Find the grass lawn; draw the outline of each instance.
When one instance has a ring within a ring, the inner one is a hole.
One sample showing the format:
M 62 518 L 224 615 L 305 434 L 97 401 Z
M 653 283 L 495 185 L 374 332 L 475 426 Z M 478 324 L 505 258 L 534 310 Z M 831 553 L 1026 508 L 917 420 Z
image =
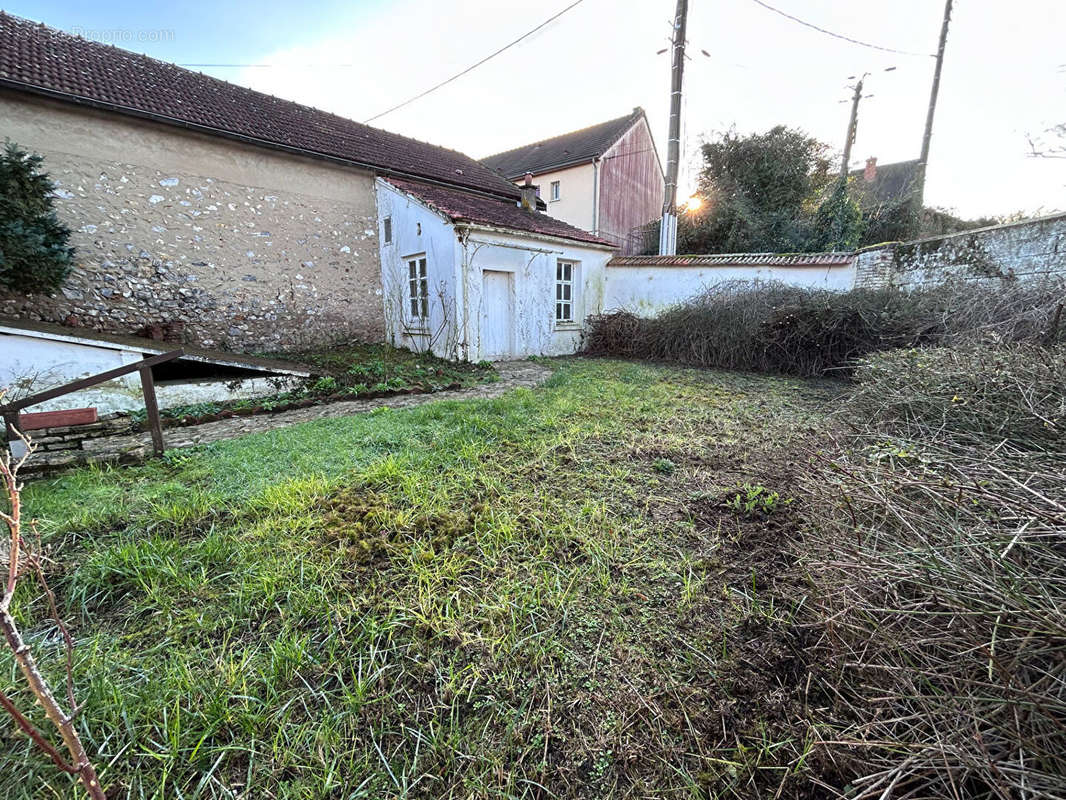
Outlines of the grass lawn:
M 597 360 L 566 359 L 545 387 L 489 401 L 446 400 L 414 409 L 315 422 L 186 451 L 138 468 L 79 471 L 28 487 L 24 512 L 39 517 L 53 567 L 51 577 L 77 641 L 75 670 L 84 740 L 105 784 L 132 798 L 524 798 L 817 796 L 810 777 L 826 778 L 828 767 L 806 758 L 804 676 L 787 620 L 803 594 L 777 585 L 784 558 L 781 544 L 799 516 L 789 491 L 803 441 L 815 437 L 836 392 L 834 384 Z M 0 728 L 0 798 L 77 797 L 71 783 L 5 721 Z M 39 657 L 61 687 L 61 645 L 51 625 L 29 626 L 30 583 L 18 611 Z M 5 685 L 17 683 L 7 654 L 0 664 Z

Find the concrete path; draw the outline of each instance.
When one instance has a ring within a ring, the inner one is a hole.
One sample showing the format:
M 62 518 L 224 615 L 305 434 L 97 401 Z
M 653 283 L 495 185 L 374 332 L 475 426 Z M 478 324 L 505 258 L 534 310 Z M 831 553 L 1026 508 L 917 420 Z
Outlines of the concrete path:
M 309 421 L 360 414 L 384 407 L 402 409 L 444 400 L 496 398 L 515 388 L 533 388 L 543 383 L 551 374 L 549 367 L 530 361 L 516 361 L 495 363 L 500 381 L 462 389 L 434 393 L 402 395 L 382 398 L 336 402 L 287 411 L 229 418 L 192 426 L 165 428 L 163 432 L 167 449 L 183 448 L 233 438 L 251 433 L 277 429 Z M 62 463 L 49 463 L 47 452 L 37 452 L 27 465 L 30 470 L 52 470 L 81 463 L 134 463 L 144 460 L 151 452 L 151 438 L 148 432 L 105 437 L 84 441 L 78 458 L 69 458 L 68 450 Z

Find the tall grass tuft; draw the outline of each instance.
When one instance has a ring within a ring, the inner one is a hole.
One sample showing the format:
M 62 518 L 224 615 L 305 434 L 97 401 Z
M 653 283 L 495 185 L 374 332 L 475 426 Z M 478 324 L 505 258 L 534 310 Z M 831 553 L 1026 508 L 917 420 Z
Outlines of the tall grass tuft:
M 862 289 L 840 292 L 793 287 L 778 283 L 725 282 L 709 288 L 700 296 L 648 319 L 624 311 L 593 317 L 590 323 L 586 347 L 590 354 L 671 361 L 698 366 L 811 376 L 849 369 L 855 359 L 882 350 L 971 341 L 1044 342 L 1066 340 L 1061 308 L 1066 298 L 1066 281 L 1052 280 L 1030 283 L 948 283 L 905 292 L 894 288 Z
M 814 588 L 806 619 L 818 637 L 809 654 L 821 670 L 819 681 L 832 706 L 826 712 L 842 730 L 825 743 L 837 757 L 849 759 L 858 774 L 849 797 L 1037 798 L 1066 796 L 1066 415 L 1066 349 L 1015 345 L 882 353 L 866 358 L 856 369 L 857 386 L 841 414 L 843 432 L 804 480 L 812 533 L 804 543 L 803 561 Z

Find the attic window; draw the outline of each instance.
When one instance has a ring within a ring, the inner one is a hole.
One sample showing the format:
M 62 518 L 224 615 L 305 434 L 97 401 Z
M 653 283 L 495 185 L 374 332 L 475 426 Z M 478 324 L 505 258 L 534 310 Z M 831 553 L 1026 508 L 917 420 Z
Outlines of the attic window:
M 560 181 L 552 181 L 550 185 L 550 200 L 554 201 L 558 201 L 560 198 Z
M 383 238 L 384 244 L 390 244 L 392 241 L 392 223 L 391 216 L 383 218 Z

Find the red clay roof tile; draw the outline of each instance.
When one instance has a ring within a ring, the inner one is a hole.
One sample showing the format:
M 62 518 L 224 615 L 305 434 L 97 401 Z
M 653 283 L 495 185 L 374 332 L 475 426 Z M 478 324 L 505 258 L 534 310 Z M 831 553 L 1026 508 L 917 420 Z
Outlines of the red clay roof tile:
M 614 245 L 588 232 L 542 213 L 522 209 L 512 200 L 499 200 L 445 187 L 389 177 L 388 183 L 405 192 L 410 194 L 455 222 L 487 225 L 523 232 L 564 238 L 595 245 L 613 247 Z
M 31 21 L 0 12 L 0 87 L 43 93 L 61 99 L 98 105 L 117 111 L 149 116 L 173 123 L 193 126 L 356 163 L 390 173 L 401 173 L 517 199 L 519 190 L 488 167 L 460 153 L 361 124 L 330 113 L 271 96 L 142 55 L 76 37 Z

